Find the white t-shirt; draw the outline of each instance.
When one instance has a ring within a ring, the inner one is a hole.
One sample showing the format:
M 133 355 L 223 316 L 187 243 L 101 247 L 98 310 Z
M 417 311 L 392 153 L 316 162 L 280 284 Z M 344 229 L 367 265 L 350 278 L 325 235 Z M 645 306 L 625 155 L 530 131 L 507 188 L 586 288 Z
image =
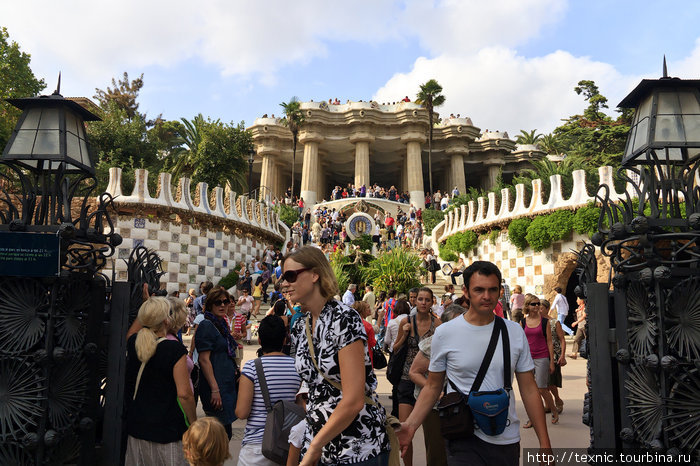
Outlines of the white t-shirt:
M 432 341 L 431 360 L 429 368 L 430 372 L 446 372 L 446 376 L 465 394 L 469 393 L 472 384 L 475 379 L 489 343 L 494 323 L 482 326 L 471 325 L 462 316 L 437 327 Z M 525 372 L 533 370 L 534 366 L 526 336 L 521 326 L 514 322 L 505 320 L 510 341 L 511 363 L 511 382 L 513 372 Z M 509 416 L 510 422 L 501 435 L 489 436 L 475 428 L 475 435 L 488 443 L 504 445 L 520 441 L 518 417 L 515 408 L 515 396 L 511 391 L 510 396 Z M 479 390 L 484 391 L 496 390 L 503 387 L 503 353 L 501 336 L 500 336 L 489 368 Z M 448 383 L 448 392 L 453 391 Z
M 559 292 L 555 297 L 552 304 L 552 308 L 556 308 L 558 315 L 567 315 L 569 310 L 569 306 L 567 301 L 564 295 Z

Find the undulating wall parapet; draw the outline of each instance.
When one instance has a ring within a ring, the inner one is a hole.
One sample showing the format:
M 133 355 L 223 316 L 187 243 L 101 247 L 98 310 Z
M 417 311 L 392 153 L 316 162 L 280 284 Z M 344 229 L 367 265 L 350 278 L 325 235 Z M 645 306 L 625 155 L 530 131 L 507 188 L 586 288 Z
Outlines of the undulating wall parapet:
M 143 169 L 135 169 L 135 183 L 131 195 L 124 195 L 122 188 L 122 168 L 111 168 L 107 192 L 114 197 L 114 204 L 118 208 L 130 206 L 139 210 L 168 208 L 174 214 L 189 218 L 194 216 L 207 221 L 222 221 L 234 229 L 240 229 L 262 238 L 277 241 L 285 240 L 287 232 L 277 214 L 267 205 L 245 196 L 239 196 L 228 189 L 217 187 L 210 192 L 206 183 L 198 183 L 195 190 L 195 199 L 191 195 L 191 182 L 189 178 L 181 178 L 178 182 L 176 195 L 172 193 L 171 174 L 162 172 L 159 176 L 158 191 L 153 197 L 148 191 L 148 171 Z
M 526 206 L 526 194 L 525 185 L 519 184 L 515 186 L 515 200 L 511 203 L 511 192 L 507 189 L 503 189 L 498 199 L 495 193 L 489 193 L 487 198 L 479 197 L 476 202 L 472 201 L 448 212 L 443 220 L 432 230 L 432 237 L 439 242 L 445 241 L 450 235 L 467 230 L 484 230 L 503 225 L 517 218 L 549 213 L 556 210 L 567 209 L 571 210 L 583 206 L 594 200 L 594 196 L 589 195 L 586 188 L 586 175 L 584 170 L 577 170 L 572 173 L 573 182 L 572 195 L 566 200 L 562 193 L 562 175 L 554 175 L 550 177 L 550 192 L 544 197 L 542 181 L 538 179 L 532 181 L 531 197 Z M 608 185 L 610 192 L 610 199 L 617 200 L 624 197 L 626 193 L 617 193 L 614 186 L 613 175 L 613 168 L 609 166 L 599 167 L 600 185 Z M 629 185 L 627 191 L 633 194 Z

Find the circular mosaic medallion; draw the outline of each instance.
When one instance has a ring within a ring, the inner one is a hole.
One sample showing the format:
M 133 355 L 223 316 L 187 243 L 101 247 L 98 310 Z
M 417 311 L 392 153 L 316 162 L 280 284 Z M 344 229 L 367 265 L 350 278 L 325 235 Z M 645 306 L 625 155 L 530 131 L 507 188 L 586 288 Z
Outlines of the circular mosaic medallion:
M 351 240 L 359 237 L 363 235 L 371 235 L 374 227 L 374 221 L 370 215 L 361 212 L 357 212 L 349 217 L 346 223 L 346 230 Z

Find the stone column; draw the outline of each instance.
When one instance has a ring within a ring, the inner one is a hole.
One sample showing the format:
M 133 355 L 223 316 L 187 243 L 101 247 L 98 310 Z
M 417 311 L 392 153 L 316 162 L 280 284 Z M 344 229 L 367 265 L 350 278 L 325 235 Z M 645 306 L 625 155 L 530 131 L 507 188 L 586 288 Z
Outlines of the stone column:
M 408 191 L 408 176 L 407 157 L 403 157 L 401 171 L 401 191 Z
M 302 175 L 301 184 L 300 197 L 304 199 L 305 206 L 310 208 L 317 202 L 318 196 L 317 192 L 319 181 L 319 175 L 321 167 L 319 161 L 319 144 L 322 140 L 321 136 L 315 133 L 306 132 L 302 132 L 298 141 L 304 145 Z
M 263 201 L 266 197 L 271 198 L 277 195 L 275 182 L 276 174 L 276 165 L 275 161 L 276 155 L 267 151 L 266 153 L 262 153 L 262 163 L 259 195 L 258 199 Z
M 489 190 L 495 186 L 497 181 L 498 175 L 501 169 L 501 165 L 490 165 L 486 167 L 488 171 L 486 180 L 487 184 L 484 188 L 485 190 Z
M 351 143 L 355 144 L 355 170 L 354 183 L 355 187 L 359 189 L 364 184 L 367 188 L 370 183 L 370 167 L 369 169 L 370 142 L 374 142 L 374 136 L 366 132 L 358 132 L 351 135 L 349 139 Z
M 410 201 L 416 208 L 425 208 L 425 195 L 423 190 L 424 186 L 422 168 L 421 149 L 421 145 L 426 139 L 422 133 L 416 132 L 411 132 L 403 135 L 401 139 L 406 144 L 407 148 L 406 159 L 408 180 L 407 178 Z
M 450 194 L 456 185 L 461 195 L 466 192 L 466 183 L 464 167 L 464 153 L 453 153 L 451 156 L 451 167 L 450 171 L 452 184 L 448 187 Z
M 326 183 L 326 174 L 327 168 L 321 160 L 323 157 L 319 154 L 319 167 L 317 185 L 317 190 L 316 188 L 317 196 L 317 203 L 324 199 L 328 200 L 330 193 L 327 188 Z

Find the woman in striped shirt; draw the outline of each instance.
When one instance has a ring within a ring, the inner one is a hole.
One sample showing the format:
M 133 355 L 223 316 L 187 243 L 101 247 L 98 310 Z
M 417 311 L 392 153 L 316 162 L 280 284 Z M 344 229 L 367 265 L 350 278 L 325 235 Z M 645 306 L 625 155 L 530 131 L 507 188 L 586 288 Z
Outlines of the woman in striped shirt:
M 301 384 L 301 378 L 295 367 L 294 358 L 286 355 L 281 351 L 287 334 L 283 319 L 275 315 L 271 315 L 264 318 L 260 323 L 258 333 L 263 356 L 261 360 L 269 393 L 271 405 L 280 400 L 294 401 Z M 262 443 L 267 413 L 255 366 L 255 360 L 249 360 L 244 364 L 240 381 L 236 411 L 236 416 L 247 421 L 238 462 L 238 466 L 273 466 L 277 464 L 262 456 Z

